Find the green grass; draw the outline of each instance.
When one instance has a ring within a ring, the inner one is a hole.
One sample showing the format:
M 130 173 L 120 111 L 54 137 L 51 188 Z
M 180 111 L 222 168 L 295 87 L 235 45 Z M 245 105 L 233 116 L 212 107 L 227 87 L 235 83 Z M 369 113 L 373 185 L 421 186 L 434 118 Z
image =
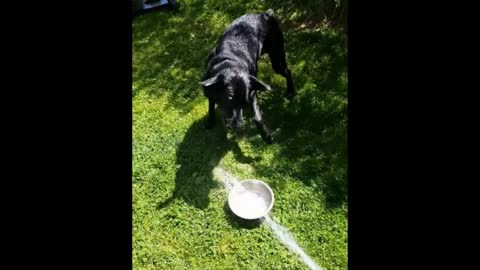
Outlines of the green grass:
M 329 270 L 347 268 L 347 51 L 345 34 L 321 25 L 305 22 L 303 27 L 289 21 L 291 16 L 282 11 L 277 15 L 284 23 L 287 46 L 287 59 L 299 95 L 289 103 L 283 97 L 286 85 L 284 78 L 274 73 L 266 56 L 260 60 L 258 77 L 271 85 L 275 91 L 261 94 L 260 102 L 267 124 L 273 131 L 274 145 L 264 144 L 250 119 L 239 134 L 227 134 L 220 124 L 214 130 L 204 130 L 203 123 L 207 110 L 207 102 L 198 83 L 203 70 L 206 57 L 225 27 L 237 17 L 247 12 L 264 11 L 271 7 L 277 12 L 276 1 L 240 1 L 184 0 L 178 14 L 167 11 L 153 12 L 136 17 L 133 22 L 133 87 L 133 269 L 307 269 L 295 255 L 287 250 L 275 237 L 265 224 L 242 221 L 231 214 L 226 205 L 227 195 L 213 169 L 218 166 L 223 168 L 240 179 L 255 178 L 268 182 L 275 194 L 275 204 L 270 216 L 291 231 L 300 246 L 322 267 Z M 303 18 L 316 18 L 315 14 L 306 14 Z

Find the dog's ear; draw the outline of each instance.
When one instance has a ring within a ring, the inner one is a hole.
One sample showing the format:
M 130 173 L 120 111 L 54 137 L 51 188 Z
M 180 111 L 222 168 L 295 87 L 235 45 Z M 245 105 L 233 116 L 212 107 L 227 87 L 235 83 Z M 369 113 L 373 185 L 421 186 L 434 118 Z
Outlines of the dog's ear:
M 211 86 L 211 85 L 215 84 L 218 80 L 218 75 L 215 76 L 210 78 L 206 80 L 199 82 L 199 83 L 205 87 Z
M 271 87 L 267 84 L 253 76 L 249 75 L 249 76 L 253 90 L 264 90 L 271 91 Z

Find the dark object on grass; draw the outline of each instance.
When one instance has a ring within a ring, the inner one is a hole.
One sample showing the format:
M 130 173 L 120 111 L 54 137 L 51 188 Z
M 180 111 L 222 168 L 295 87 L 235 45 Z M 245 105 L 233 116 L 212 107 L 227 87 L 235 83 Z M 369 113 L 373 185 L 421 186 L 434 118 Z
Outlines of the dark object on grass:
M 264 123 L 263 117 L 257 102 L 257 91 L 266 90 L 271 90 L 270 86 L 256 78 L 257 70 L 257 61 L 262 54 L 267 53 L 275 72 L 285 77 L 287 82 L 286 98 L 291 99 L 295 96 L 295 92 L 290 70 L 288 69 L 285 56 L 284 38 L 278 22 L 273 16 L 273 10 L 258 14 L 246 14 L 235 20 L 226 30 L 220 38 L 216 47 L 209 54 L 207 60 L 207 67 L 201 83 L 204 88 L 204 93 L 209 101 L 209 113 L 206 123 L 206 128 L 213 128 L 215 124 L 215 104 L 219 104 L 226 127 L 233 130 L 244 125 L 243 109 L 251 107 L 254 113 L 254 121 L 263 140 L 268 143 L 272 143 L 271 133 Z
M 177 10 L 178 6 L 176 0 L 132 0 L 132 14 L 134 15 L 151 10 L 157 9 L 161 7 L 169 7 L 175 9 L 173 10 Z

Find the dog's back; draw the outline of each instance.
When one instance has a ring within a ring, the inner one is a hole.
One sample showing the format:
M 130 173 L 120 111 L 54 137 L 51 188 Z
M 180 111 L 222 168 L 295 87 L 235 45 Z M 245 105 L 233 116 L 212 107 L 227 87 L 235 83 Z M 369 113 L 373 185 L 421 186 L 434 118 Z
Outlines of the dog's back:
M 208 77 L 229 65 L 245 70 L 252 75 L 256 75 L 257 69 L 257 60 L 264 51 L 265 47 L 270 45 L 270 33 L 280 31 L 278 23 L 273 16 L 273 10 L 269 9 L 268 11 L 258 14 L 246 14 L 236 19 L 226 30 L 219 39 L 216 48 L 210 54 L 207 60 L 207 72 L 204 77 Z

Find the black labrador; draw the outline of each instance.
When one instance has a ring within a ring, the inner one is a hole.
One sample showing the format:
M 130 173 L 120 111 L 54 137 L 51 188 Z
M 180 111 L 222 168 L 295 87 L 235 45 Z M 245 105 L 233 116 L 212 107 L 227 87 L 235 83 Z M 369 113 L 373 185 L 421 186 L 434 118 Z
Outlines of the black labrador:
M 275 72 L 285 77 L 287 82 L 286 98 L 291 100 L 295 95 L 291 73 L 287 66 L 284 45 L 284 38 L 278 22 L 273 16 L 273 10 L 258 14 L 246 14 L 235 20 L 226 30 L 220 38 L 216 47 L 209 53 L 207 61 L 207 68 L 201 82 L 204 89 L 204 95 L 209 99 L 209 113 L 206 124 L 206 128 L 213 128 L 215 124 L 215 104 L 219 105 L 226 125 L 230 130 L 244 126 L 243 110 L 250 105 L 253 110 L 255 123 L 263 140 L 268 143 L 272 143 L 271 134 L 263 121 L 262 114 L 257 103 L 256 91 L 271 90 L 271 87 L 257 78 L 257 61 L 262 54 L 267 53 Z

